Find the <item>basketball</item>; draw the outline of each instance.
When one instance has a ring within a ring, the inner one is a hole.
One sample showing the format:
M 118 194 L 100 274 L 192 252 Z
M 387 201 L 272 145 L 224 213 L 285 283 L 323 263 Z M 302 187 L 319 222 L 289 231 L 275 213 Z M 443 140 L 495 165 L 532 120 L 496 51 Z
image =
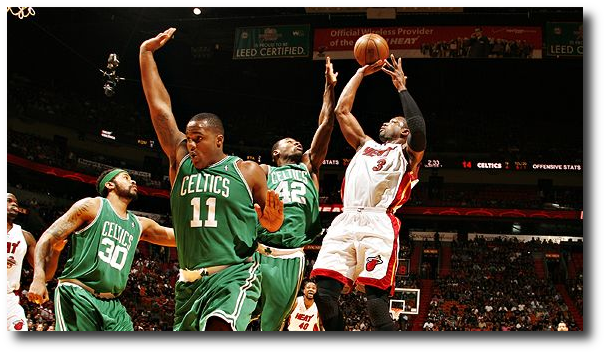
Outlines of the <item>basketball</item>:
M 373 33 L 369 33 L 360 37 L 356 42 L 354 46 L 354 56 L 358 63 L 362 66 L 376 62 L 378 60 L 387 58 L 389 54 L 389 47 L 387 41 L 380 35 Z

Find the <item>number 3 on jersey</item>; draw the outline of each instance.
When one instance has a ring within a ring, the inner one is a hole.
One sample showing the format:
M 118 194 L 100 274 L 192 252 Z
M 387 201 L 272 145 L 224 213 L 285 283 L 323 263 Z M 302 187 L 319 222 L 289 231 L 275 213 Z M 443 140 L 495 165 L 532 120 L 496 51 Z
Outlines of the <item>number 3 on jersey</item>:
M 190 223 L 190 227 L 208 227 L 217 228 L 217 220 L 215 219 L 216 199 L 215 197 L 211 197 L 207 199 L 205 204 L 208 208 L 206 221 L 205 219 L 203 224 L 200 215 L 200 197 L 196 197 L 191 200 L 190 204 L 193 206 L 193 217 Z
M 289 188 L 288 181 L 284 180 L 285 181 L 281 181 L 275 191 L 280 197 L 284 204 L 295 203 L 306 204 L 306 200 L 304 197 L 306 190 L 306 186 L 301 182 L 296 181 L 292 181 Z
M 380 171 L 386 163 L 387 161 L 384 159 L 379 159 L 376 166 L 371 169 L 374 171 Z

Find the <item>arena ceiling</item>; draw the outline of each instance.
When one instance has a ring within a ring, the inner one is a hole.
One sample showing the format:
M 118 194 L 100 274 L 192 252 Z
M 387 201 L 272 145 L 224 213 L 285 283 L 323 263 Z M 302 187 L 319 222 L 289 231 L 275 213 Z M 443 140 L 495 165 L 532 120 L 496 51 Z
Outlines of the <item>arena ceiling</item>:
M 202 13 L 197 17 L 190 8 L 181 8 L 37 7 L 35 16 L 19 19 L 7 12 L 7 76 L 19 74 L 44 83 L 102 96 L 103 74 L 109 54 L 117 53 L 121 62 L 116 74 L 126 79 L 119 84 L 115 99 L 144 102 L 139 76 L 138 51 L 140 43 L 169 27 L 178 28 L 173 41 L 156 56 L 165 83 L 171 93 L 184 98 L 181 107 L 189 105 L 197 106 L 202 96 L 236 101 L 241 97 L 256 97 L 260 103 L 255 109 L 267 109 L 273 104 L 299 104 L 319 106 L 317 95 L 323 88 L 323 61 L 305 59 L 233 60 L 234 29 L 238 27 L 286 24 L 309 24 L 315 27 L 378 26 L 413 25 L 535 25 L 548 21 L 583 21 L 583 8 L 454 8 L 450 11 L 435 12 L 418 8 L 396 8 L 396 18 L 369 19 L 368 8 L 240 7 L 222 7 L 201 8 Z M 523 106 L 549 99 L 549 92 L 543 89 L 563 85 L 561 81 L 552 84 L 553 70 L 563 70 L 552 63 L 531 61 L 487 63 L 465 60 L 456 62 L 456 66 L 437 60 L 416 59 L 408 62 L 407 68 L 424 82 L 415 84 L 422 101 L 426 106 L 439 104 L 440 100 L 423 102 L 433 96 L 453 95 L 448 85 L 457 84 L 459 95 L 468 90 L 477 96 L 486 95 L 486 102 L 494 96 L 514 90 L 519 94 L 512 101 Z M 582 60 L 575 64 L 565 63 L 564 69 L 572 73 L 557 80 L 571 80 L 570 85 L 578 88 L 583 85 Z M 335 62 L 343 82 L 357 68 L 353 59 Z M 478 80 L 500 80 L 494 92 L 476 89 Z M 532 85 L 507 80 L 513 74 L 522 77 L 537 76 Z M 564 112 L 563 116 L 578 113 L 578 109 L 564 105 L 554 112 Z M 195 58 L 191 53 L 200 48 L 211 54 L 203 60 Z M 477 68 L 487 72 L 472 78 L 468 73 Z M 574 102 L 582 102 L 582 90 L 576 90 Z

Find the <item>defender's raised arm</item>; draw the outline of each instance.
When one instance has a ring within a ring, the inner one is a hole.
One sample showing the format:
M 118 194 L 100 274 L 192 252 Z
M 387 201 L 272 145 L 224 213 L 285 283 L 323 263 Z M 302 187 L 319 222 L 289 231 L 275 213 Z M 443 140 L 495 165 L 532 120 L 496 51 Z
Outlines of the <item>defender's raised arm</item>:
M 172 110 L 170 97 L 161 79 L 154 57 L 154 52 L 165 45 L 165 44 L 173 35 L 176 30 L 175 28 L 170 28 L 155 37 L 147 40 L 141 44 L 139 57 L 142 83 L 145 95 L 148 105 L 153 125 L 162 148 L 169 159 L 171 165 L 170 174 L 171 185 L 174 180 L 174 173 L 179 162 L 187 152 L 184 143 L 185 135 L 179 130 L 174 116 Z

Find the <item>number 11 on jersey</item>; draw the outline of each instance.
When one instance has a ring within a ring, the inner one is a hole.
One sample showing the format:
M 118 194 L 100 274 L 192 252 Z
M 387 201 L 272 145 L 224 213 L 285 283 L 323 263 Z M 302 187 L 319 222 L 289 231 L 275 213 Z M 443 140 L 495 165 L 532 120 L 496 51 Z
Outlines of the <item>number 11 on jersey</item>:
M 200 197 L 196 197 L 191 200 L 190 204 L 193 206 L 193 218 L 190 222 L 190 227 L 213 227 L 213 228 L 217 227 L 217 220 L 215 219 L 216 199 L 215 197 L 211 197 L 206 200 L 207 212 L 207 217 L 203 224 L 200 215 Z

